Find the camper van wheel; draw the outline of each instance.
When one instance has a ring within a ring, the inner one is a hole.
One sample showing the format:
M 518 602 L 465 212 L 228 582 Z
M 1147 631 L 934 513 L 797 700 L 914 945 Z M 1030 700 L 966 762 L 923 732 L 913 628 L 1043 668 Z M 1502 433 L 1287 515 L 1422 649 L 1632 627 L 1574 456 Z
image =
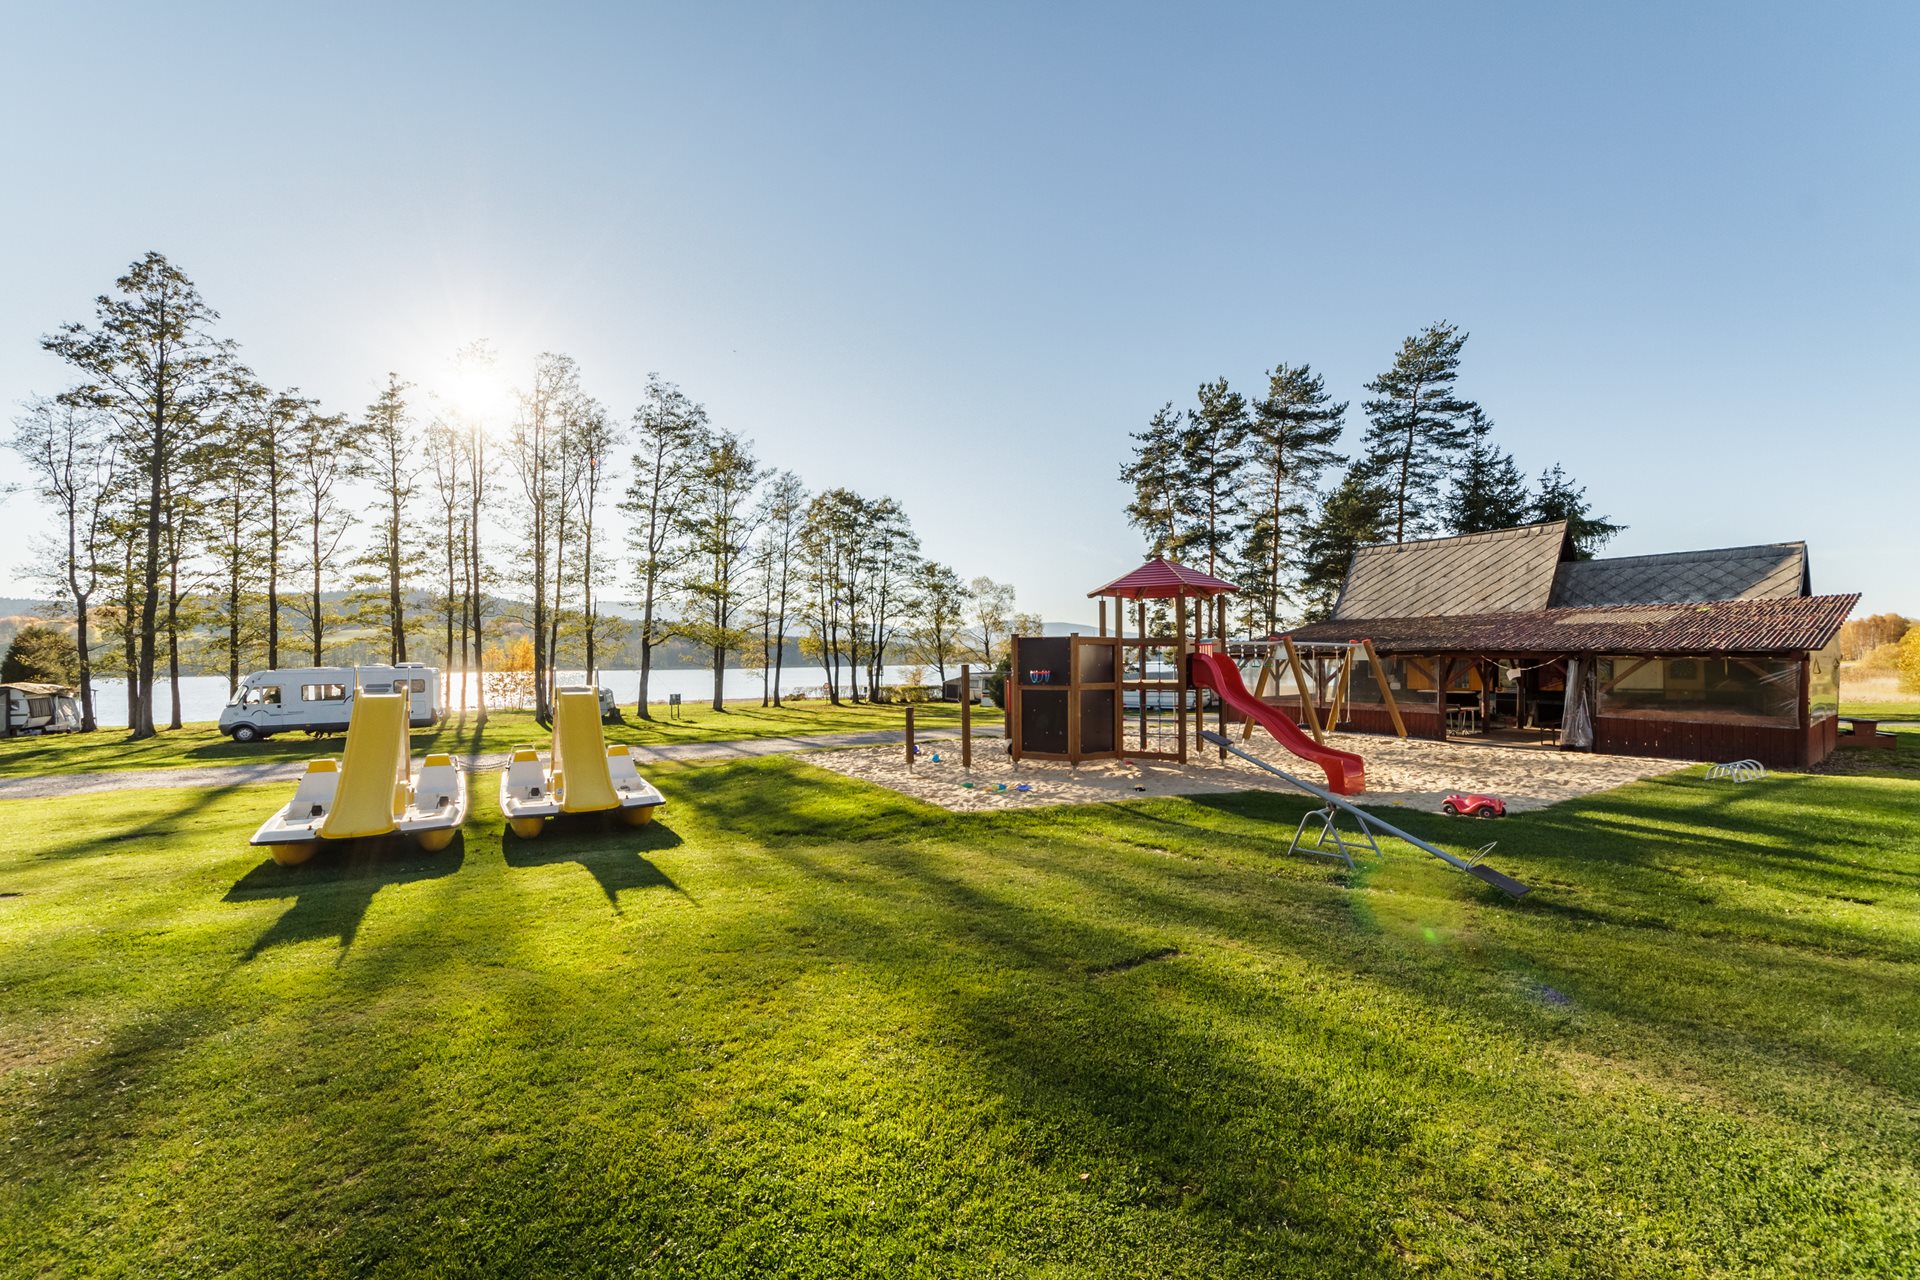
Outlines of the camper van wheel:
M 252 725 L 242 724 L 235 728 L 232 735 L 235 742 L 249 743 L 260 739 L 261 735 L 258 729 Z

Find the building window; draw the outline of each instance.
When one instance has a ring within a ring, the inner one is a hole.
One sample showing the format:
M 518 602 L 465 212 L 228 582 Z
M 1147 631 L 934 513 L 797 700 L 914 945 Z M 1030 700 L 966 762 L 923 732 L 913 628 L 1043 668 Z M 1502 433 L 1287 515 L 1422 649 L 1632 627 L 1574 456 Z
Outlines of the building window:
M 1721 722 L 1793 727 L 1798 725 L 1800 662 L 1796 659 L 1602 657 L 1597 667 L 1598 713 L 1603 716 Z
M 346 696 L 345 686 L 339 684 L 302 685 L 302 697 L 305 702 L 345 701 Z
M 1840 651 L 1837 639 L 1827 647 L 1809 655 L 1809 722 L 1837 716 L 1840 693 Z

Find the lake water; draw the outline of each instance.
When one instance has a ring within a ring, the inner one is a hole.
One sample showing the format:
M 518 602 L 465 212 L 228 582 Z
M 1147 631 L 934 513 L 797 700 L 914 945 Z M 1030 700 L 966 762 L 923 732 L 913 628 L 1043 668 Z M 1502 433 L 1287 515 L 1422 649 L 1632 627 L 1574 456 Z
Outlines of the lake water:
M 215 721 L 230 696 L 225 676 L 182 676 L 181 683 L 183 722 Z M 664 703 L 676 692 L 688 703 L 703 702 L 711 698 L 712 678 L 711 671 L 676 669 L 651 672 L 649 702 Z M 127 726 L 125 681 L 114 679 L 95 680 L 96 719 L 103 729 Z M 787 667 L 782 670 L 782 694 L 806 693 L 824 696 L 827 673 L 823 667 Z M 724 688 L 727 699 L 758 699 L 763 686 L 760 669 L 730 668 L 725 674 Z M 597 683 L 612 690 L 622 706 L 632 706 L 638 696 L 638 670 L 602 670 Z M 164 675 L 156 680 L 155 722 L 164 725 L 171 714 L 170 690 Z M 895 665 L 884 668 L 883 682 L 889 686 L 907 683 L 910 668 Z M 584 683 L 584 674 L 578 671 L 560 672 L 560 683 Z M 932 683 L 936 677 L 931 668 L 924 671 L 925 682 Z M 459 687 L 456 683 L 452 705 L 459 706 Z M 957 676 L 957 669 L 950 668 L 949 676 Z

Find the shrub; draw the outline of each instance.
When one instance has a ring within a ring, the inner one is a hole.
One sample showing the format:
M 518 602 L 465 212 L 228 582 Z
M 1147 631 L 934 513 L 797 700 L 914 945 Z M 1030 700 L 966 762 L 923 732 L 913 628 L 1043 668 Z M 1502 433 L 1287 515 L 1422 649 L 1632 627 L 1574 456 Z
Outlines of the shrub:
M 1895 657 L 1894 664 L 1898 673 L 1902 690 L 1907 692 L 1920 693 L 1920 624 L 1908 630 L 1899 643 Z
M 22 628 L 15 636 L 0 664 L 0 681 L 45 683 L 69 686 L 77 685 L 79 680 L 79 656 L 74 640 L 60 629 L 42 624 L 33 624 Z

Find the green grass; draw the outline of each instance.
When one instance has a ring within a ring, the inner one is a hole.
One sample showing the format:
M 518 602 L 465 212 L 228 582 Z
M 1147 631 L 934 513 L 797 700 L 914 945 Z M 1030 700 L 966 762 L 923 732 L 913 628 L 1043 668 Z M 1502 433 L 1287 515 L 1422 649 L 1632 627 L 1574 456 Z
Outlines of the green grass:
M 280 735 L 261 743 L 234 743 L 209 723 L 198 723 L 136 742 L 122 729 L 80 734 L 0 740 L 0 777 L 79 772 L 300 760 L 341 752 L 345 735 L 310 739 L 304 734 Z M 900 706 L 867 704 L 834 706 L 822 701 L 799 701 L 780 708 L 761 707 L 757 700 L 729 703 L 726 712 L 714 712 L 709 705 L 685 706 L 683 719 L 640 721 L 626 708 L 627 724 L 605 726 L 607 741 L 649 745 L 902 728 L 905 714 Z M 545 743 L 550 737 L 526 711 L 491 712 L 484 734 L 457 718 L 434 730 L 417 731 L 411 736 L 415 755 L 434 750 L 462 753 L 501 752 L 523 742 Z M 958 704 L 932 703 L 916 707 L 916 724 L 925 727 L 958 725 Z M 974 723 L 980 729 L 999 728 L 1000 711 L 975 707 Z M 664 707 L 655 707 L 655 716 L 665 716 Z
M 558 828 L 530 843 L 507 836 L 484 786 L 462 840 L 437 857 L 378 848 L 282 870 L 244 844 L 285 788 L 139 791 L 0 809 L 0 1275 L 385 1275 L 1891 1276 L 1920 1254 L 1920 786 L 1899 779 L 1780 776 L 1753 785 L 1707 784 L 1696 770 L 1491 825 L 1413 814 L 1405 823 L 1435 838 L 1501 839 L 1495 864 L 1537 887 L 1518 906 L 1402 846 L 1358 874 L 1281 851 L 1302 806 L 1269 794 L 956 817 L 785 759 L 658 770 L 666 821 L 640 833 Z
M 1890 720 L 1920 722 L 1920 701 L 1866 701 L 1852 702 L 1843 700 L 1840 705 L 1840 715 L 1847 716 L 1874 717 Z

